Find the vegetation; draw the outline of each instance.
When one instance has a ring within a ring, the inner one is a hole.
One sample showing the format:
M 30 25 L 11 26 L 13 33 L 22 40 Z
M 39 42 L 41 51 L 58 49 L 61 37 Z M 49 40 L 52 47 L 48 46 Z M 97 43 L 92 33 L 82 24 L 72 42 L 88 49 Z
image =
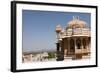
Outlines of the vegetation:
M 48 55 L 48 59 L 53 58 L 57 57 L 55 56 L 55 52 L 49 52 Z

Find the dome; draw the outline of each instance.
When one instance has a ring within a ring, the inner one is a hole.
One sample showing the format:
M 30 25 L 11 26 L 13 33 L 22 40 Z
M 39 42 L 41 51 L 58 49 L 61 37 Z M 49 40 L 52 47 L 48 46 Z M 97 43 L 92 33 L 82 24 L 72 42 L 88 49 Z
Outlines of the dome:
M 57 25 L 56 27 L 56 31 L 57 33 L 61 32 L 62 29 L 60 25 Z
M 84 21 L 79 19 L 79 17 L 73 17 L 73 20 L 69 21 L 68 23 L 68 27 L 66 28 L 85 28 L 87 23 Z

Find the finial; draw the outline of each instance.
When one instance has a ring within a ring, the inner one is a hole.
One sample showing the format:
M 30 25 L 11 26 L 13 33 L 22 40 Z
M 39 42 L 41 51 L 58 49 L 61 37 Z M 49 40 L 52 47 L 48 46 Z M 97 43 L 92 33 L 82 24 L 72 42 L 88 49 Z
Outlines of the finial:
M 79 16 L 73 16 L 73 20 L 79 20 Z
M 73 16 L 73 21 L 75 18 L 75 16 Z
M 60 33 L 62 29 L 59 23 L 56 27 L 56 32 L 59 33 Z

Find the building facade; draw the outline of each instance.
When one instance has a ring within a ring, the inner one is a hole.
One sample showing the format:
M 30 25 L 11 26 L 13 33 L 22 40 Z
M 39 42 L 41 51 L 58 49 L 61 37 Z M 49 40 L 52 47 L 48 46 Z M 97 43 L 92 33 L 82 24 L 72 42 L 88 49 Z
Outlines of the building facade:
M 60 25 L 57 25 L 56 30 L 58 38 L 57 37 L 59 45 L 59 50 L 56 50 L 63 53 L 65 59 L 67 57 L 72 57 L 72 59 L 81 59 L 86 56 L 90 56 L 91 50 L 91 31 L 90 27 L 87 27 L 87 23 L 84 21 L 79 19 L 79 17 L 77 17 L 73 16 L 73 19 L 67 23 L 67 25 L 65 29 L 63 30 Z M 60 32 L 57 32 L 58 31 Z

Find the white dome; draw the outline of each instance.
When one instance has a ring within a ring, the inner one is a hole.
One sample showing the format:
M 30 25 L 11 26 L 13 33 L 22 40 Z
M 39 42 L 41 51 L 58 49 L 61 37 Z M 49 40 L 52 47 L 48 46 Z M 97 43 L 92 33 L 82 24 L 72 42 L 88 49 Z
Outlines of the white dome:
M 69 21 L 68 24 L 68 28 L 85 28 L 87 23 L 85 21 L 81 20 L 78 18 L 73 18 L 73 20 Z

